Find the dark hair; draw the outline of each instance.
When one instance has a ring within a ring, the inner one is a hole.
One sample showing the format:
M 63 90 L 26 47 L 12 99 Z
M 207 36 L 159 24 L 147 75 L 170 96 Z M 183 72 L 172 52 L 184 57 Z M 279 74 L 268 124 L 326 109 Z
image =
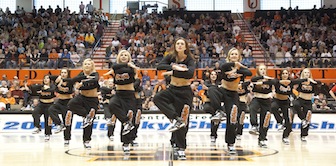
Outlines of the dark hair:
M 279 80 L 282 80 L 282 75 L 285 70 L 286 72 L 287 70 L 289 76 L 290 73 L 291 72 L 287 69 L 282 69 L 279 74 Z M 288 80 L 290 80 L 290 78 L 288 75 Z
M 176 58 L 178 54 L 175 47 L 178 40 L 183 40 L 185 42 L 186 50 L 184 52 L 186 55 L 192 57 L 194 60 L 194 57 L 190 50 L 188 43 L 189 42 L 185 41 L 187 40 L 181 37 L 180 37 L 176 38 L 176 39 L 173 46 L 173 54 L 172 52 L 173 57 L 171 58 Z
M 70 70 L 66 68 L 62 68 L 61 71 L 64 70 L 68 71 L 67 72 L 67 78 L 70 78 Z

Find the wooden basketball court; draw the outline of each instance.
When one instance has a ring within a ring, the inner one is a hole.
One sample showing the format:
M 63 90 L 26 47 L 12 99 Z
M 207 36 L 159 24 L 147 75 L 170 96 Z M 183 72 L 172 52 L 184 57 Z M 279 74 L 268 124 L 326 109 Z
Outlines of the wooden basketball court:
M 33 165 L 36 166 L 74 166 L 78 165 L 83 166 L 91 165 L 108 166 L 168 166 L 176 165 L 174 166 L 219 165 L 245 165 L 258 166 L 262 165 L 283 166 L 296 166 L 300 165 L 309 166 L 327 166 L 336 165 L 335 157 L 336 151 L 336 133 L 315 132 L 311 132 L 306 143 L 301 141 L 299 131 L 293 132 L 290 137 L 290 145 L 284 145 L 281 141 L 281 132 L 268 132 L 268 148 L 264 149 L 257 146 L 257 136 L 251 135 L 245 131 L 242 140 L 236 142 L 237 155 L 228 155 L 227 148 L 224 139 L 224 132 L 219 130 L 219 136 L 215 145 L 211 145 L 210 140 L 210 132 L 189 132 L 187 137 L 188 147 L 186 151 L 187 160 L 184 161 L 174 160 L 169 143 L 170 133 L 166 131 L 158 132 L 148 132 L 140 131 L 136 140 L 140 145 L 136 147 L 131 147 L 131 152 L 128 156 L 123 153 L 119 134 L 115 133 L 114 141 L 110 141 L 107 137 L 105 132 L 98 131 L 93 134 L 91 144 L 93 149 L 89 150 L 84 150 L 82 143 L 82 132 L 74 132 L 69 147 L 64 147 L 62 134 L 52 135 L 49 142 L 45 142 L 43 134 L 34 135 L 30 133 L 0 133 L 0 165 L 5 166 Z

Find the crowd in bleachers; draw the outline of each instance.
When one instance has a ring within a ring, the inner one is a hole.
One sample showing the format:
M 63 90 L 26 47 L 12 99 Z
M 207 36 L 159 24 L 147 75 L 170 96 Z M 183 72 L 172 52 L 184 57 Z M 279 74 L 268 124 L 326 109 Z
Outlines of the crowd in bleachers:
M 336 64 L 336 30 L 335 9 L 324 9 L 326 8 L 316 9 L 315 7 L 311 10 L 301 10 L 288 8 L 288 10 L 283 9 L 276 11 L 262 11 L 251 21 L 251 25 L 263 45 L 269 52 L 276 65 L 280 67 L 320 67 L 318 68 L 327 67 L 334 67 Z
M 154 68 L 161 59 L 170 52 L 175 38 L 181 36 L 188 40 L 190 48 L 196 59 L 198 68 L 206 68 L 205 72 L 218 68 L 220 63 L 225 62 L 225 58 L 229 49 L 236 46 L 244 56 L 242 63 L 250 67 L 255 67 L 251 47 L 246 43 L 241 35 L 239 26 L 234 25 L 231 13 L 202 14 L 198 16 L 194 14 L 185 14 L 181 17 L 176 15 L 165 17 L 161 14 L 142 12 L 137 12 L 132 14 L 128 11 L 122 20 L 118 31 L 106 50 L 106 59 L 111 66 L 115 61 L 119 49 L 127 49 L 131 54 L 136 65 L 142 68 Z M 26 66 L 33 68 L 44 68 L 75 67 L 81 60 L 90 55 L 92 48 L 102 34 L 106 21 L 105 15 L 98 11 L 86 13 L 72 13 L 66 8 L 62 10 L 58 8 L 54 10 L 50 8 L 44 10 L 42 6 L 38 10 L 34 8 L 31 14 L 18 7 L 14 14 L 0 10 L 0 24 L 1 28 L 0 41 L 0 68 L 14 68 Z M 267 16 L 251 19 L 251 24 L 264 46 L 270 53 L 275 63 L 280 67 L 300 67 L 304 66 L 313 67 L 331 67 L 335 65 L 335 61 L 331 57 L 336 57 L 336 36 L 334 15 L 330 16 L 323 10 L 313 10 L 307 13 L 299 14 L 294 10 L 288 9 L 275 12 L 267 12 Z M 34 101 L 29 101 L 29 80 L 18 83 L 3 76 L 0 90 L 6 105 L 14 102 L 21 107 L 34 106 Z M 151 99 L 157 91 L 165 88 L 164 81 L 156 78 L 146 78 L 146 72 L 142 72 L 142 78 L 144 109 L 153 110 L 157 109 Z M 196 95 L 199 91 L 195 91 L 194 108 L 199 110 L 202 106 L 200 98 Z M 201 81 L 195 81 L 194 87 L 202 86 Z M 205 78 L 195 78 L 195 80 L 205 80 Z
M 55 10 L 50 7 L 46 9 L 42 6 L 37 10 L 34 5 L 32 12 L 27 12 L 18 6 L 15 12 L 11 12 L 8 8 L 4 11 L 0 8 L 0 68 L 20 68 L 24 67 L 35 68 L 56 68 L 65 67 L 72 68 L 79 64 L 86 57 L 90 55 L 91 51 L 98 39 L 102 36 L 104 27 L 107 25 L 107 19 L 105 14 L 100 11 L 95 10 L 91 4 L 92 8 L 87 7 L 87 13 L 82 12 L 78 13 L 72 12 L 67 8 L 61 9 L 58 5 Z
M 132 57 L 137 65 L 142 68 L 155 67 L 158 62 L 167 54 L 171 51 L 171 47 L 175 37 L 184 37 L 189 43 L 191 51 L 195 56 L 198 68 L 212 67 L 216 62 L 221 61 L 223 62 L 229 49 L 233 47 L 237 47 L 243 50 L 246 44 L 241 37 L 239 33 L 236 34 L 234 23 L 230 12 L 220 12 L 211 14 L 207 13 L 201 14 L 198 16 L 192 13 L 186 13 L 181 16 L 179 15 L 174 15 L 165 17 L 161 14 L 153 13 L 150 14 L 146 12 L 141 13 L 137 11 L 135 14 L 126 16 L 125 18 L 121 20 L 121 25 L 119 30 L 106 50 L 106 59 L 111 61 L 108 63 L 115 63 L 115 58 L 118 51 L 122 48 L 126 49 L 131 52 Z

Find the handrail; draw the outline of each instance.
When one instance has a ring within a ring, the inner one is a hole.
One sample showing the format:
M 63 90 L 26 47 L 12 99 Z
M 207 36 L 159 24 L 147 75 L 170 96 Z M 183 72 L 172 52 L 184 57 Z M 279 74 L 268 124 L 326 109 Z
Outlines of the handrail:
M 104 32 L 103 34 L 99 39 L 92 50 L 90 56 L 90 58 L 93 58 L 94 53 L 99 47 L 98 46 L 102 39 L 104 35 Z M 115 12 L 111 17 L 111 22 L 116 18 L 117 14 Z M 112 25 L 113 27 L 113 24 Z
M 265 63 L 268 62 L 269 62 L 274 66 L 276 66 L 274 62 L 270 60 L 271 58 L 269 54 L 264 47 L 260 42 L 260 41 L 256 36 L 254 32 L 251 27 L 242 16 L 241 13 L 237 13 L 238 16 L 240 20 L 242 20 L 248 28 L 249 30 L 252 34 L 255 40 L 260 47 L 264 53 Z

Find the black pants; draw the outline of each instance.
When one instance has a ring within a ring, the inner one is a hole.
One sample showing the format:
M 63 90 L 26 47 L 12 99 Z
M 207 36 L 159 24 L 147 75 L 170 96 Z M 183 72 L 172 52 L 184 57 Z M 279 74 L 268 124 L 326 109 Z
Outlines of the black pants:
M 226 125 L 225 142 L 228 144 L 233 144 L 235 143 L 236 135 L 236 128 L 237 126 L 231 122 L 231 112 L 234 106 L 238 107 L 239 97 L 237 92 L 228 90 L 221 87 L 220 89 L 219 87 L 219 91 L 217 91 L 209 89 L 209 94 L 210 102 L 212 106 L 214 109 L 215 110 L 221 109 L 221 102 L 224 102 L 224 105 L 227 118 L 226 119 Z M 238 120 L 237 118 L 236 122 Z
M 135 127 L 131 132 L 133 133 L 131 133 L 132 137 L 132 140 L 135 140 L 137 137 L 138 130 L 140 123 L 138 122 L 136 122 L 136 117 L 139 116 L 140 116 L 141 119 L 142 110 L 142 106 L 143 100 L 140 98 L 136 98 L 136 110 L 134 114 L 133 121 L 133 123 Z
M 252 99 L 250 106 L 250 113 L 251 117 L 250 118 L 252 126 L 258 125 L 257 124 L 257 120 L 256 115 L 259 108 L 260 110 L 260 119 L 259 132 L 259 136 L 258 140 L 261 141 L 267 140 L 266 137 L 267 137 L 268 127 L 263 127 L 264 122 L 267 112 L 270 112 L 271 108 L 271 99 L 257 98 L 256 97 Z
M 59 99 L 58 101 L 51 105 L 49 109 L 50 115 L 55 125 L 59 125 L 64 124 L 66 116 L 68 109 L 67 105 L 70 100 L 71 99 Z M 71 138 L 71 124 L 70 126 L 66 126 L 65 125 L 66 129 L 64 132 L 64 140 L 70 140 Z M 58 115 L 61 114 L 62 116 L 63 124 Z M 72 117 L 71 118 L 72 120 Z
M 225 110 L 227 118 L 226 119 L 226 125 L 225 142 L 228 144 L 233 144 L 235 143 L 236 135 L 236 124 L 233 124 L 231 121 L 231 112 L 234 106 L 238 107 L 239 97 L 237 92 L 224 89 L 225 88 L 220 88 L 221 93 L 223 96 L 222 95 L 222 100 L 224 103 Z M 238 115 L 236 120 L 237 122 L 238 120 Z
M 306 118 L 308 111 L 311 111 L 312 109 L 312 104 L 311 100 L 307 100 L 300 98 L 296 98 L 298 99 L 294 100 L 293 105 L 294 110 L 297 112 L 298 117 L 302 120 Z M 309 124 L 308 127 L 304 128 L 303 129 L 301 125 L 301 137 L 304 136 L 308 136 Z
M 51 126 L 48 125 L 49 112 L 48 110 L 52 103 L 44 103 L 40 101 L 40 103 L 35 107 L 33 112 L 32 114 L 34 122 L 34 126 L 38 128 L 41 128 L 40 122 L 40 118 L 42 115 L 43 113 L 44 117 L 44 123 L 45 131 L 45 135 L 51 135 Z
M 211 122 L 211 131 L 210 136 L 213 137 L 217 138 L 218 134 L 217 133 L 219 126 L 220 123 L 217 124 L 212 121 Z M 203 106 L 203 111 L 205 111 L 207 113 L 211 114 L 213 116 L 215 113 L 215 111 L 212 107 L 210 103 L 211 102 L 205 102 Z
M 114 96 L 111 99 L 109 103 L 109 108 L 111 112 L 111 114 L 113 114 L 119 119 L 122 124 L 128 121 L 129 121 L 129 118 L 127 116 L 127 115 L 129 111 L 133 111 L 133 115 L 134 117 L 136 106 L 136 101 L 134 93 L 134 91 L 118 90 Z M 132 132 L 129 133 L 123 136 L 120 132 L 121 138 L 121 142 L 125 143 L 123 144 L 128 144 L 132 142 Z M 122 126 L 121 133 L 123 129 L 123 125 L 121 125 Z
M 111 112 L 109 108 L 109 104 L 108 103 L 104 103 L 103 105 L 104 115 L 105 119 L 109 119 L 113 117 L 112 116 Z M 107 128 L 108 132 L 107 130 L 107 136 L 109 137 L 114 135 L 115 124 L 111 125 L 108 125 Z
M 69 101 L 68 105 L 68 109 L 72 112 L 80 116 L 85 117 L 88 115 L 92 108 L 93 109 L 96 111 L 98 110 L 98 103 L 99 105 L 98 97 L 87 97 L 80 94 Z M 93 125 L 93 123 L 87 127 L 83 129 L 83 141 L 89 141 L 91 140 Z
M 238 120 L 239 118 L 237 125 L 237 133 L 235 134 L 240 135 L 244 134 L 243 133 L 244 121 L 245 117 L 245 113 L 247 109 L 247 106 L 245 102 L 239 102 L 238 107 Z
M 281 123 L 282 125 L 283 121 L 284 118 L 285 122 L 285 125 L 284 123 L 285 129 L 283 133 L 283 138 L 287 138 L 292 130 L 292 124 L 290 121 L 289 115 L 290 107 L 290 103 L 289 99 L 285 100 L 281 100 L 274 98 L 272 102 L 271 107 L 272 113 L 273 113 L 278 124 Z M 282 113 L 283 116 L 279 115 Z M 280 107 L 280 111 L 278 111 L 279 109 Z
M 186 86 L 178 87 L 171 85 L 165 90 L 161 91 L 154 96 L 153 101 L 155 104 L 160 110 L 160 111 L 168 117 L 168 119 L 175 119 L 176 117 L 180 117 L 183 109 L 185 105 L 188 105 L 190 109 L 191 107 L 192 109 L 192 104 L 193 94 L 191 89 L 190 86 Z M 171 141 L 172 145 L 176 144 L 177 147 L 186 149 L 187 144 L 186 146 L 186 135 L 188 131 L 188 127 L 189 125 L 187 122 L 186 127 L 185 127 L 173 132 L 172 134 Z M 188 118 L 188 123 L 189 121 L 189 116 Z
M 211 107 L 214 109 L 210 110 L 212 112 L 208 112 L 213 115 L 214 115 L 217 110 L 218 109 L 222 110 L 221 106 L 222 100 L 222 94 L 220 90 L 222 88 L 214 87 L 209 87 L 208 91 L 207 92 L 207 96 L 210 100 Z

